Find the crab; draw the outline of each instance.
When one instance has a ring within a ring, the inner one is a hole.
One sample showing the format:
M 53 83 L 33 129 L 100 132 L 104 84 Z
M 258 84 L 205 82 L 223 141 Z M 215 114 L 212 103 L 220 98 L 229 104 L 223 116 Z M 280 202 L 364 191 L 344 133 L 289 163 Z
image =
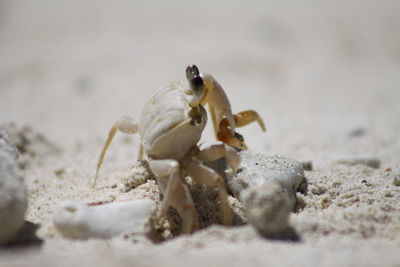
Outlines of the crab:
M 242 127 L 256 120 L 264 132 L 265 127 L 262 119 L 257 112 L 250 110 L 244 111 L 237 114 L 232 113 L 229 101 L 221 85 L 209 74 L 201 74 L 195 65 L 189 65 L 186 69 L 186 76 L 190 86 L 186 87 L 180 82 L 172 82 L 160 89 L 145 106 L 142 112 L 139 123 L 127 116 L 123 116 L 115 122 L 110 131 L 99 158 L 93 185 L 95 184 L 107 150 L 116 132 L 120 131 L 127 134 L 134 134 L 139 132 L 141 139 L 141 147 L 139 159 L 146 155 L 151 170 L 154 174 L 163 197 L 160 210 L 159 216 L 164 216 L 170 207 L 175 208 L 182 219 L 182 233 L 192 233 L 198 226 L 197 212 L 190 192 L 183 178 L 189 175 L 196 183 L 218 187 L 220 220 L 225 225 L 232 225 L 233 217 L 228 201 L 228 195 L 224 179 L 217 171 L 207 166 L 206 163 L 222 158 L 226 158 L 228 172 L 236 173 L 240 163 L 240 159 L 237 150 L 248 149 L 242 136 L 235 131 L 235 127 Z M 216 139 L 222 141 L 202 149 L 197 146 L 207 122 L 207 114 L 204 104 L 208 104 Z

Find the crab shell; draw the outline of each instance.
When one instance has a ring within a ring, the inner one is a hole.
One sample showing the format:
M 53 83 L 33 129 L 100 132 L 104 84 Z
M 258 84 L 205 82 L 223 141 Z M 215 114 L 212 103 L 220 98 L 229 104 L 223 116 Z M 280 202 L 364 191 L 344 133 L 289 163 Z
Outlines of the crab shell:
M 189 104 L 191 101 L 191 95 L 190 91 L 183 87 L 182 82 L 171 82 L 171 83 L 159 89 L 158 91 L 145 106 L 142 112 L 139 127 L 139 133 L 141 137 L 145 153 L 150 157 L 157 159 L 173 159 L 180 160 L 187 154 L 192 147 L 196 145 L 200 138 L 207 121 L 207 117 L 205 109 L 200 105 L 196 108 L 192 108 Z

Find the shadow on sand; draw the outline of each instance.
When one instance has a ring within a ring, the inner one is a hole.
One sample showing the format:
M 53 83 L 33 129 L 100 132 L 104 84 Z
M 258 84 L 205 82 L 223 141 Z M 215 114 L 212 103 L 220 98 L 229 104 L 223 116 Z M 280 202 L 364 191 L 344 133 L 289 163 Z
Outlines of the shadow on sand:
M 36 232 L 39 227 L 39 225 L 28 221 L 25 221 L 19 232 L 18 232 L 13 240 L 1 246 L 1 248 L 6 249 L 10 248 L 10 249 L 19 248 L 23 248 L 40 247 L 42 244 L 43 242 L 44 241 L 36 236 Z

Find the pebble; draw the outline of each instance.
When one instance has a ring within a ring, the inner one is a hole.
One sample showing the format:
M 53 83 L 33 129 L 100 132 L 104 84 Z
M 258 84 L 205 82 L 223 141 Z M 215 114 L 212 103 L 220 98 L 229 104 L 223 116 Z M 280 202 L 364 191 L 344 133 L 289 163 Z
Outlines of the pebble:
M 93 206 L 88 206 L 85 204 L 69 200 L 64 201 L 60 204 L 53 217 L 53 222 L 56 229 L 65 237 L 75 239 L 86 239 L 93 238 L 108 239 L 121 234 L 130 234 L 143 236 L 151 234 L 152 228 L 152 216 L 155 211 L 155 206 L 153 201 L 146 199 L 140 199 L 128 201 L 111 203 Z
M 312 171 L 313 169 L 313 162 L 311 161 L 302 161 L 301 163 L 304 170 L 307 171 Z
M 284 156 L 276 155 L 269 156 L 259 153 L 255 153 L 247 151 L 240 152 L 241 162 L 240 171 L 236 174 L 228 179 L 228 187 L 238 199 L 242 191 L 249 187 L 257 187 L 262 184 L 268 182 L 276 182 L 282 185 L 288 193 L 291 205 L 290 206 L 294 207 L 296 200 L 295 195 L 301 184 L 305 182 L 304 170 L 301 162 Z
M 400 175 L 397 175 L 393 178 L 392 183 L 395 187 L 396 186 L 400 186 Z
M 334 164 L 341 164 L 350 166 L 357 165 L 362 165 L 367 166 L 373 168 L 379 168 L 381 163 L 379 158 L 376 157 L 371 155 L 346 155 L 344 156 L 340 156 L 332 160 L 333 165 Z
M 348 136 L 351 137 L 360 137 L 365 135 L 366 133 L 366 129 L 362 128 L 354 128 L 353 130 L 349 131 Z
M 0 128 L 0 244 L 4 244 L 9 242 L 13 239 L 24 223 L 24 218 L 27 207 L 27 193 L 23 177 L 21 176 L 17 160 L 19 155 L 17 150 L 10 140 L 5 130 Z
M 324 186 L 317 185 L 311 190 L 312 194 L 316 195 L 320 195 L 324 194 L 327 190 L 328 189 Z
M 290 229 L 288 220 L 290 213 L 294 208 L 297 202 L 296 193 L 300 188 L 306 192 L 306 181 L 302 163 L 296 160 L 283 156 L 275 155 L 269 156 L 258 153 L 246 151 L 240 152 L 241 160 L 241 164 L 240 171 L 232 177 L 228 177 L 228 187 L 236 197 L 240 199 L 245 207 L 245 211 L 250 223 L 259 231 L 265 234 L 279 233 L 286 229 Z
M 285 189 L 281 184 L 274 182 L 261 183 L 258 187 L 251 187 L 243 191 L 241 195 L 241 200 L 243 203 L 246 214 L 248 220 L 257 230 L 266 235 L 274 235 L 274 233 L 279 233 L 289 228 L 289 216 L 292 209 L 289 198 L 290 198 Z

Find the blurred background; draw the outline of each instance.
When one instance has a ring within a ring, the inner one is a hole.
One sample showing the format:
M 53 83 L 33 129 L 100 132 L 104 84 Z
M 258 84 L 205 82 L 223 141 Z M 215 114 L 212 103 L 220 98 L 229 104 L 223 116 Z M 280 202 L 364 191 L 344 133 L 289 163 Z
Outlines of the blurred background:
M 249 108 L 257 110 L 264 118 L 268 131 L 263 135 L 256 124 L 241 129 L 251 149 L 256 151 L 282 153 L 304 158 L 320 157 L 327 150 L 331 153 L 379 153 L 390 158 L 396 151 L 385 152 L 385 147 L 400 146 L 397 136 L 400 129 L 400 1 L 177 1 L 154 1 L 44 0 L 40 1 L 0 0 L 0 123 L 14 122 L 20 125 L 30 125 L 64 147 L 75 141 L 101 143 L 114 121 L 123 114 L 138 118 L 145 103 L 158 88 L 169 81 L 185 79 L 185 69 L 188 64 L 197 64 L 201 72 L 211 72 L 225 89 L 235 113 Z M 212 139 L 211 130 L 207 129 L 205 139 Z

